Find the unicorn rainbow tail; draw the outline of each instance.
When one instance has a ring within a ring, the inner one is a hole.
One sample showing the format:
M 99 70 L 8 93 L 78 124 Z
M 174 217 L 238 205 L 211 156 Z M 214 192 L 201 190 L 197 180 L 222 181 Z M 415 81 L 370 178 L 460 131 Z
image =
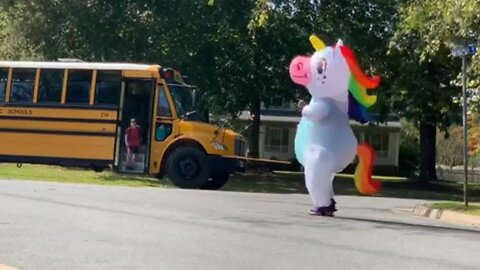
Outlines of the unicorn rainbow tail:
M 373 148 L 369 145 L 364 143 L 359 145 L 357 149 L 357 154 L 359 158 L 358 164 L 355 170 L 354 179 L 355 186 L 358 192 L 364 195 L 372 195 L 376 193 L 380 190 L 381 186 L 381 182 L 372 179 L 372 170 L 375 159 L 375 152 Z

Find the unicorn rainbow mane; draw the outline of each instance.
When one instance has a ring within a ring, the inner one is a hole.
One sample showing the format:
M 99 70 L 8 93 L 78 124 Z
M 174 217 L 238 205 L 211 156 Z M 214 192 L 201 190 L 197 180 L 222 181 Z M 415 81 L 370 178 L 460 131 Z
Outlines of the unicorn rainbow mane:
M 340 45 L 340 50 L 350 70 L 351 74 L 348 85 L 349 95 L 349 117 L 354 120 L 364 123 L 372 119 L 371 118 L 367 110 L 367 109 L 376 103 L 377 99 L 377 95 L 370 95 L 367 93 L 367 89 L 373 89 L 377 88 L 380 82 L 380 76 L 367 77 L 362 71 L 352 50 L 346 46 Z

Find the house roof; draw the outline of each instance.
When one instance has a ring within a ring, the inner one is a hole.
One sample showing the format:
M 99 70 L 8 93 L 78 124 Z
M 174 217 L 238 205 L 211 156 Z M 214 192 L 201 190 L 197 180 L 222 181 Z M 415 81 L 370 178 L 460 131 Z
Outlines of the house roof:
M 260 121 L 268 122 L 293 123 L 298 123 L 301 119 L 301 113 L 297 111 L 289 110 L 262 110 L 260 116 Z M 389 115 L 384 123 L 379 123 L 378 126 L 387 127 L 393 127 L 397 128 L 401 127 L 400 122 L 397 117 L 393 115 Z M 250 111 L 244 111 L 240 114 L 239 119 L 244 120 L 250 120 Z M 367 124 L 362 124 L 358 122 L 354 121 L 350 121 L 351 125 L 360 126 L 364 126 Z

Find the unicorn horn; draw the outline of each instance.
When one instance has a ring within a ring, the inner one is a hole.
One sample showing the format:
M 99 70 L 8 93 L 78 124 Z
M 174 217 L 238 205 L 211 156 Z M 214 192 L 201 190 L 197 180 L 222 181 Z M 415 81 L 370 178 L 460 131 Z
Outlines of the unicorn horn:
M 316 51 L 320 51 L 326 48 L 326 46 L 324 42 L 321 39 L 314 35 L 311 35 L 309 39 L 312 45 Z

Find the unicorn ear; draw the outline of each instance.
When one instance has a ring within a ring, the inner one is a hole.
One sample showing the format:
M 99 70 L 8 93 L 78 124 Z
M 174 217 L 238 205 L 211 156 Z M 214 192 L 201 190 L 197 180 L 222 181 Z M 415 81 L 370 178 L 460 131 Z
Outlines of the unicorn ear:
M 309 39 L 312 45 L 317 52 L 322 50 L 326 48 L 326 46 L 324 42 L 321 39 L 314 35 L 311 35 Z
M 336 46 L 343 46 L 344 45 L 342 40 L 340 39 L 339 38 L 336 44 Z

